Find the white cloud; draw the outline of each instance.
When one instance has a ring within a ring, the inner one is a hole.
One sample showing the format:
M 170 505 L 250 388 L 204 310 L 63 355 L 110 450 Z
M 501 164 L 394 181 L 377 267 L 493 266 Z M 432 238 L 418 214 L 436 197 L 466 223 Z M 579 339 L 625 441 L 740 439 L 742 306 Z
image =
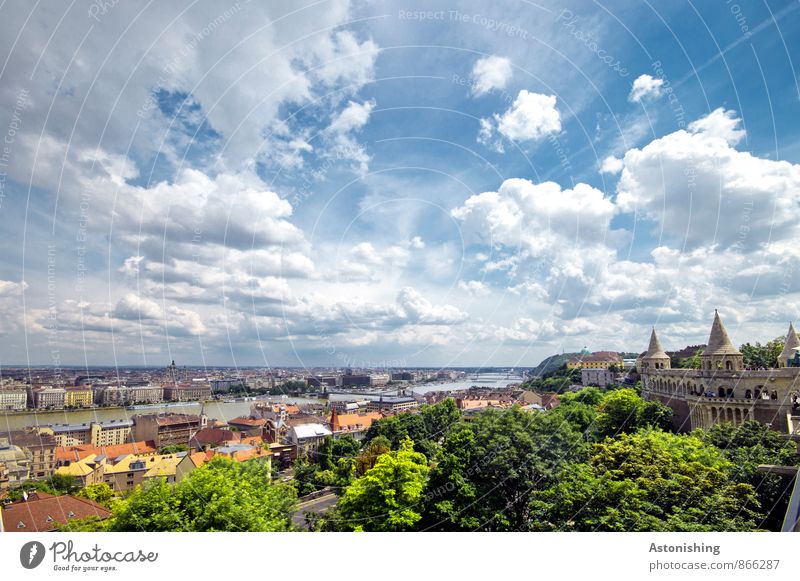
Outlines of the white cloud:
M 471 72 L 472 88 L 472 93 L 478 97 L 496 89 L 504 89 L 507 85 L 513 74 L 511 62 L 508 58 L 493 55 L 477 60 Z
M 371 113 L 375 106 L 374 100 L 361 103 L 350 101 L 347 106 L 334 118 L 327 130 L 334 133 L 346 133 L 363 128 L 369 120 Z
M 662 93 L 663 80 L 647 74 L 643 74 L 634 80 L 631 91 L 628 97 L 629 102 L 640 102 L 645 99 L 654 99 L 660 97 Z
M 458 283 L 458 288 L 476 297 L 485 296 L 489 295 L 491 291 L 487 285 L 483 282 L 478 280 L 472 280 L 468 281 L 460 280 Z
M 600 168 L 600 173 L 616 175 L 622 171 L 624 165 L 622 160 L 613 156 L 607 156 L 602 162 Z
M 689 131 L 680 130 L 655 140 L 640 149 L 628 150 L 623 159 L 624 166 L 618 186 L 617 204 L 622 212 L 635 212 L 657 223 L 674 245 L 685 246 L 688 250 L 714 245 L 748 251 L 782 240 L 796 238 L 800 235 L 800 206 L 797 201 L 797 193 L 800 189 L 800 165 L 760 158 L 731 147 L 743 137 L 743 131 L 738 129 L 739 121 L 732 112 L 719 109 L 689 125 Z
M 537 140 L 550 133 L 556 133 L 561 131 L 561 121 L 560 114 L 556 107 L 556 97 L 552 95 L 547 95 L 521 90 L 510 108 L 502 115 L 495 114 L 496 128 L 498 132 L 509 140 L 518 141 Z
M 496 113 L 492 119 L 485 118 L 481 119 L 477 141 L 482 144 L 493 149 L 499 153 L 503 153 L 503 145 L 501 139 L 493 140 L 495 132 L 509 140 L 518 142 L 539 140 L 547 134 L 561 132 L 561 119 L 560 114 L 556 107 L 556 97 L 552 95 L 547 95 L 521 90 L 511 106 L 501 115 Z

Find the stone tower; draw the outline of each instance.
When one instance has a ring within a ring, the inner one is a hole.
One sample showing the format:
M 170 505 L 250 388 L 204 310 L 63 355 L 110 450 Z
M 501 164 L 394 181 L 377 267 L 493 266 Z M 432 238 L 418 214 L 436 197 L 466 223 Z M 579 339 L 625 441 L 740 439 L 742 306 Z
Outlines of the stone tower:
M 783 350 L 778 358 L 778 368 L 788 367 L 788 360 L 792 359 L 797 351 L 800 347 L 800 340 L 791 322 L 790 323 Z
M 643 370 L 662 369 L 670 369 L 670 358 L 664 350 L 657 335 L 654 327 L 653 327 L 647 352 L 641 357 L 641 366 Z
M 716 309 L 715 314 L 707 346 L 701 355 L 701 368 L 705 371 L 714 371 L 718 370 L 727 371 L 739 371 L 743 370 L 743 356 L 739 350 L 733 345 L 727 332 Z

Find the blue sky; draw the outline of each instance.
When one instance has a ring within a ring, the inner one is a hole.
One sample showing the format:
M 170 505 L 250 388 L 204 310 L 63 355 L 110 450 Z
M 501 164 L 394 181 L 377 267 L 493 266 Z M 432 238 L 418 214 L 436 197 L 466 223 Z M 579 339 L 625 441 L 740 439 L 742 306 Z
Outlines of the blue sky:
M 4 233 L 0 258 L 0 364 L 160 364 L 355 366 L 534 365 L 550 353 L 582 349 L 642 350 L 654 324 L 668 349 L 704 341 L 717 307 L 736 342 L 780 336 L 799 311 L 800 87 L 800 2 L 669 2 L 416 2 L 339 0 L 310 2 L 75 3 L 69 6 L 2 6 L 0 96 L 5 148 L 0 213 Z

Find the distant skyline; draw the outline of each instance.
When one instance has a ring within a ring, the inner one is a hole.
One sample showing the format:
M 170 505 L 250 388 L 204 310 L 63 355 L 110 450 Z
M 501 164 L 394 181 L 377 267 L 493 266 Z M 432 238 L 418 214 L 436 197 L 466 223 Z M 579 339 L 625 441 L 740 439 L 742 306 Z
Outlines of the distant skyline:
M 582 350 L 642 351 L 654 324 L 666 350 L 705 342 L 716 307 L 736 345 L 780 337 L 800 313 L 800 62 L 800 3 L 789 0 L 739 5 L 735 13 L 728 4 L 591 2 L 335 1 L 148 3 L 3 4 L 0 11 L 0 191 L 0 365 L 162 366 L 172 360 L 195 366 L 346 367 L 533 367 L 550 354 Z

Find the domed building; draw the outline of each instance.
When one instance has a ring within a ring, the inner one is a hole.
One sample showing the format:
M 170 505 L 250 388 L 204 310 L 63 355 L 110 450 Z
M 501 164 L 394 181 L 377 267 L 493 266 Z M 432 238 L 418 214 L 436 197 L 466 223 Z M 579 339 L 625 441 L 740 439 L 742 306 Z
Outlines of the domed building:
M 737 425 L 748 420 L 755 420 L 768 425 L 774 430 L 786 433 L 791 425 L 800 423 L 800 378 L 800 340 L 790 323 L 784 349 L 778 359 L 778 368 L 753 370 L 745 369 L 743 356 L 731 340 L 718 312 L 715 312 L 707 345 L 700 357 L 700 369 L 671 368 L 670 359 L 664 350 L 654 328 L 651 333 L 648 351 L 638 359 L 637 366 L 642 378 L 642 394 L 647 399 L 659 401 L 675 411 L 673 422 L 676 431 L 688 431 L 698 428 L 708 428 L 717 423 L 731 422 Z

